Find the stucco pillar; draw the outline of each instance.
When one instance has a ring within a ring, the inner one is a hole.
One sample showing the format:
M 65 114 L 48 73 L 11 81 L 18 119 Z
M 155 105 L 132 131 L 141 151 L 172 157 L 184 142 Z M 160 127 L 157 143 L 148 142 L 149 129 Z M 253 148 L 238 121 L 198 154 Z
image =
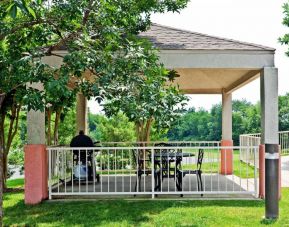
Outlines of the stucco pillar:
M 277 185 L 273 185 L 267 182 L 271 187 L 275 187 L 279 190 L 278 195 L 280 199 L 281 194 L 280 187 L 281 176 L 280 159 L 280 154 L 277 153 L 279 152 L 273 153 L 270 151 L 266 151 L 265 144 L 279 144 L 278 131 L 278 123 L 279 125 L 278 116 L 278 69 L 274 67 L 264 67 L 261 72 L 260 84 L 261 116 L 261 143 L 259 151 L 259 197 L 263 198 L 266 197 L 266 179 L 269 180 L 265 174 L 267 168 L 273 169 L 269 165 L 279 166 L 278 171 L 270 173 L 270 177 L 274 173 L 274 179 L 279 179 Z
M 79 93 L 77 96 L 77 104 L 76 109 L 77 107 L 76 114 L 76 125 L 77 123 L 76 130 L 76 134 L 78 134 L 80 130 L 83 130 L 86 135 L 88 133 L 87 120 L 87 101 L 86 97 L 82 94 Z
M 278 135 L 278 79 L 278 72 L 277 68 L 270 67 L 266 67 L 261 71 L 260 86 L 261 98 L 260 96 L 261 104 L 261 129 L 262 127 L 261 136 L 261 144 L 279 144 Z
M 221 146 L 224 147 L 231 147 L 233 146 L 232 133 L 232 96 L 231 92 L 230 94 L 223 93 L 222 96 L 222 137 Z M 233 153 L 232 148 L 227 148 L 229 149 L 221 149 L 221 171 L 220 169 L 221 174 L 228 174 L 228 175 L 232 174 L 233 170 Z
M 25 204 L 36 204 L 47 198 L 48 194 L 48 182 L 47 157 L 47 153 L 45 145 L 45 112 L 30 110 L 27 114 L 27 134 L 28 144 L 24 147 L 25 157 Z M 43 85 L 39 83 L 33 83 L 26 86 L 32 87 L 36 89 L 43 90 Z

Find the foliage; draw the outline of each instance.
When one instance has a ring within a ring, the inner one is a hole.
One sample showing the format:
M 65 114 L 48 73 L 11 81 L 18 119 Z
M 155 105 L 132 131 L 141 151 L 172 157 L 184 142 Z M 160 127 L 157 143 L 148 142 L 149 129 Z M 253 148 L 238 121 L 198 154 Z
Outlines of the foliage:
M 10 153 L 9 151 L 8 158 L 8 164 L 11 165 L 24 165 L 24 154 L 23 149 L 12 149 Z
M 222 130 L 222 108 L 221 103 L 213 106 L 210 112 L 203 109 L 197 111 L 193 108 L 186 112 L 179 121 L 177 121 L 174 127 L 169 130 L 168 134 L 169 140 L 190 140 L 213 141 L 217 141 L 221 140 Z M 239 134 L 249 133 L 260 132 L 260 111 L 259 104 L 254 105 L 245 100 L 234 100 L 232 105 L 233 131 L 233 139 L 235 144 L 239 144 Z
M 112 77 L 120 65 L 114 66 L 114 59 L 126 57 L 124 49 L 126 50 L 129 37 L 147 29 L 150 23 L 150 17 L 151 13 L 170 11 L 177 11 L 185 7 L 188 0 L 145 1 L 131 0 L 118 1 L 74 0 L 54 0 L 50 1 L 42 0 L 5 0 L 0 2 L 0 72 L 1 76 L 0 89 L 1 130 L 0 141 L 0 176 L 4 183 L 6 174 L 5 165 L 11 143 L 18 130 L 18 118 L 21 106 L 26 105 L 31 109 L 44 111 L 45 97 L 42 92 L 30 87 L 26 88 L 26 83 L 37 82 L 42 82 L 47 92 L 52 83 L 57 91 L 50 94 L 58 95 L 59 88 L 67 90 L 63 94 L 67 97 L 65 93 L 69 91 L 66 87 L 70 84 L 75 93 L 80 90 L 88 97 L 96 96 L 100 101 L 102 97 L 100 86 L 108 82 L 105 76 Z M 59 69 L 43 63 L 42 58 L 54 55 L 64 62 Z M 10 136 L 8 140 L 4 142 L 4 122 L 10 110 L 12 114 Z M 54 140 L 57 144 L 58 120 L 61 114 L 58 109 L 56 116 L 54 131 Z M 54 52 L 64 47 L 70 52 L 64 56 Z M 89 78 L 82 74 L 87 71 L 91 72 Z M 1 199 L 0 204 L 0 219 L 2 215 Z M 2 185 L 0 191 L 0 196 L 2 199 Z M 119 70 L 125 70 L 124 64 Z M 4 165 L 4 174 L 1 173 Z
M 105 97 L 104 108 L 106 115 L 113 116 L 121 111 L 127 116 L 130 121 L 135 123 L 138 141 L 149 141 L 152 124 L 159 131 L 169 128 L 172 123 L 176 120 L 183 108 L 187 99 L 184 95 L 180 94 L 179 88 L 168 82 L 178 76 L 175 71 L 169 71 L 165 69 L 163 65 L 159 63 L 159 59 L 156 51 L 154 51 L 150 44 L 141 39 L 138 43 L 131 46 L 134 50 L 135 54 L 128 57 L 130 58 L 122 59 L 116 64 L 125 64 L 127 69 L 123 72 L 123 76 L 118 74 L 104 89 L 107 93 Z
M 287 94 L 283 96 L 279 96 L 279 131 L 284 131 L 289 130 L 289 93 L 287 93 Z
M 89 116 L 89 127 L 90 135 L 94 140 L 106 142 L 133 142 L 136 140 L 135 133 L 134 124 L 128 120 L 128 119 L 124 114 L 120 113 L 119 113 L 115 116 L 108 118 L 102 115 L 95 115 L 90 113 Z
M 284 26 L 289 27 L 289 3 L 287 0 L 286 3 L 283 4 L 283 11 L 284 17 L 282 23 Z M 282 37 L 281 37 L 278 39 L 280 43 L 284 45 L 288 45 L 289 43 L 289 35 L 288 33 L 286 34 Z M 286 53 L 287 56 L 289 56 L 289 49 Z

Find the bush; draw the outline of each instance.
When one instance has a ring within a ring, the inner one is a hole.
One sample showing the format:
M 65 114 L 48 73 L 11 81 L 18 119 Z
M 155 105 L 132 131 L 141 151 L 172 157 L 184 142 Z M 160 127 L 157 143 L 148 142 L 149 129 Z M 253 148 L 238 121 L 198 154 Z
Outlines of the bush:
M 7 174 L 8 180 L 12 175 L 16 172 L 13 170 L 12 169 L 8 164 L 8 170 Z
M 8 155 L 8 164 L 11 165 L 23 165 L 24 163 L 24 153 L 22 149 L 13 149 L 15 150 L 11 150 Z

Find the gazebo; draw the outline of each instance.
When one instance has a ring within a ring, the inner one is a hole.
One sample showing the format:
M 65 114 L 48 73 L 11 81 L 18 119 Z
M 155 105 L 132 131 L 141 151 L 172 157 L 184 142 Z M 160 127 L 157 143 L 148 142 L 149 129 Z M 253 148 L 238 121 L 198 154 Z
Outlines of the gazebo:
M 140 34 L 141 37 L 147 38 L 159 49 L 161 62 L 168 68 L 176 70 L 180 76 L 175 82 L 179 84 L 180 89 L 186 94 L 217 94 L 222 95 L 222 137 L 221 146 L 233 147 L 232 134 L 232 93 L 243 86 L 260 77 L 261 120 L 262 133 L 260 150 L 264 153 L 264 144 L 278 144 L 278 71 L 274 63 L 274 57 L 275 49 L 255 44 L 217 37 L 199 33 L 178 29 L 157 24 L 153 24 L 148 31 Z M 45 144 L 45 113 L 41 112 L 29 111 L 27 116 L 28 144 L 25 148 L 25 175 L 26 179 L 25 192 L 25 201 L 28 203 L 36 203 L 47 197 L 47 154 Z M 79 94 L 77 98 L 77 131 L 82 130 L 87 131 L 87 101 L 83 95 Z M 226 165 L 227 167 L 224 174 L 229 174 L 232 170 L 232 155 L 230 152 L 222 153 L 221 165 Z M 56 56 L 44 57 L 44 59 L 47 63 L 57 66 L 61 64 L 61 59 Z M 65 50 L 61 51 L 57 51 L 57 54 L 66 54 Z

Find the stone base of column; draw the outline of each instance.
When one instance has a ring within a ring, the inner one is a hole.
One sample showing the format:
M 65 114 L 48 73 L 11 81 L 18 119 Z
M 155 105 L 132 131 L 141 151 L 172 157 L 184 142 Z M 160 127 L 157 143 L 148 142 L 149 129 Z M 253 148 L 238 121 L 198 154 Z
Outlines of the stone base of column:
M 25 165 L 24 163 L 25 171 L 25 204 L 38 204 L 43 200 L 48 198 L 48 163 L 46 147 L 45 145 L 40 144 L 38 145 L 27 145 L 24 147 L 25 155 Z
M 266 145 L 262 144 L 260 145 L 259 146 L 259 198 L 264 199 L 265 199 L 265 146 Z M 281 157 L 280 155 L 279 162 L 279 199 L 281 199 Z M 279 145 L 279 154 L 281 154 L 281 149 Z
M 233 172 L 233 149 L 231 148 L 227 149 L 221 149 L 221 166 L 220 173 L 224 175 L 231 175 Z M 233 141 L 231 140 L 222 140 L 221 143 L 221 147 L 232 147 L 233 145 Z

